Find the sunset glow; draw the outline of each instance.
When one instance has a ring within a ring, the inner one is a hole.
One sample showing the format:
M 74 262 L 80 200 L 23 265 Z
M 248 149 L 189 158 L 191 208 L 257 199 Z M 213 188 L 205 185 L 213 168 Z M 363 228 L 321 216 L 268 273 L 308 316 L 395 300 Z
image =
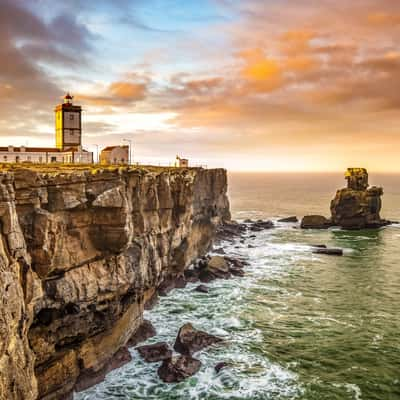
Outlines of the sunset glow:
M 144 1 L 113 0 L 56 2 L 48 0 L 0 0 L 0 145 L 54 145 L 54 107 L 68 90 L 83 109 L 84 146 L 90 148 L 122 143 L 123 138 L 132 139 L 136 161 L 169 164 L 177 153 L 204 165 L 247 171 L 342 171 L 349 166 L 361 166 L 376 172 L 400 171 L 398 156 L 400 149 L 400 2 L 393 0 L 297 0 L 266 0 Z

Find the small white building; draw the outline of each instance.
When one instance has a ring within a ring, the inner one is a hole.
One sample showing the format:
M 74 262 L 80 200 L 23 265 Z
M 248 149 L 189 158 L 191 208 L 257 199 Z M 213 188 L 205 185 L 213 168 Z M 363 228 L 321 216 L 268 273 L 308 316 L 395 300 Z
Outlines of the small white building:
M 0 147 L 0 162 L 7 163 L 82 163 L 86 164 L 93 163 L 93 153 L 87 151 L 82 148 L 82 140 L 81 107 L 72 104 L 73 97 L 68 94 L 64 98 L 63 104 L 57 105 L 55 109 L 56 147 L 52 148 L 42 147 L 27 147 L 23 146 L 17 147 L 12 146 L 4 147 Z
M 176 158 L 175 163 L 175 167 L 186 168 L 190 167 L 189 166 L 189 160 L 184 158 L 182 158 L 177 155 Z
M 124 165 L 129 163 L 129 148 L 128 144 L 123 146 L 109 146 L 105 148 L 101 151 L 100 158 L 100 164 L 106 165 L 117 164 L 122 164 Z

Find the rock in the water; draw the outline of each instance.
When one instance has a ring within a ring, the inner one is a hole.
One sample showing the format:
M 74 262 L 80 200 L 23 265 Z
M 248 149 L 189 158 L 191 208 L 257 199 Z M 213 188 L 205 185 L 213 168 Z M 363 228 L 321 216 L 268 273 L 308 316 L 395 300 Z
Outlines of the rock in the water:
M 195 291 L 202 293 L 208 293 L 209 291 L 208 287 L 204 285 L 200 284 L 202 285 L 197 286 L 194 290 Z
M 187 282 L 189 282 L 193 283 L 198 281 L 200 272 L 199 269 L 191 268 L 184 271 L 184 275 Z
M 348 182 L 347 188 L 344 188 L 337 191 L 335 197 L 331 203 L 332 222 L 336 225 L 346 229 L 352 229 L 375 228 L 390 224 L 390 222 L 380 218 L 380 211 L 382 206 L 381 197 L 383 194 L 383 189 L 375 186 L 368 188 L 368 174 L 365 168 L 348 168 L 345 177 Z
M 132 336 L 127 343 L 128 347 L 132 347 L 137 345 L 139 343 L 143 342 L 152 337 L 156 335 L 156 331 L 154 327 L 150 321 L 144 319 L 143 321 L 137 330 Z
M 187 284 L 187 281 L 185 277 L 181 275 L 180 274 L 175 280 L 174 284 L 175 288 L 185 288 Z
M 168 295 L 175 287 L 175 282 L 171 279 L 167 279 L 159 286 L 158 291 L 159 296 L 164 297 Z
M 211 345 L 218 343 L 222 341 L 222 339 L 216 336 L 207 333 L 203 331 L 197 330 L 189 323 L 187 323 L 180 328 L 174 345 L 174 349 L 179 353 L 186 355 L 192 355 L 196 352 L 201 350 Z
M 220 272 L 224 273 L 229 271 L 229 268 L 224 257 L 218 256 L 213 256 L 209 261 L 207 267 L 209 269 L 213 271 Z
M 153 344 L 141 346 L 136 349 L 142 357 L 147 362 L 157 362 L 162 361 L 168 359 L 172 357 L 172 350 L 166 342 L 161 342 Z
M 212 256 L 208 262 L 206 268 L 202 269 L 200 273 L 200 278 L 201 282 L 210 282 L 215 279 L 219 278 L 223 278 L 225 279 L 230 277 L 230 273 L 228 264 L 223 256 Z
M 309 216 L 304 216 L 301 222 L 301 228 L 304 229 L 326 229 L 333 225 L 332 224 L 330 220 L 329 220 L 323 216 L 317 215 L 307 215 Z
M 212 251 L 216 254 L 224 255 L 225 254 L 225 250 L 221 247 L 215 249 Z
M 222 369 L 226 368 L 229 364 L 226 362 L 220 362 L 216 364 L 214 368 L 217 373 L 219 373 Z
M 317 248 L 313 250 L 313 253 L 318 254 L 324 254 L 329 255 L 342 256 L 343 254 L 343 249 L 337 248 Z
M 290 217 L 282 218 L 278 220 L 278 222 L 285 223 L 297 223 L 298 221 L 298 220 L 297 216 L 292 216 Z
M 258 222 L 253 223 L 250 227 L 250 231 L 257 232 L 262 231 L 268 229 L 272 229 L 274 226 L 273 222 L 269 220 L 265 221 L 261 220 L 256 221 Z
M 201 362 L 200 361 L 189 356 L 181 355 L 182 356 L 177 356 L 164 360 L 158 370 L 158 375 L 163 381 L 167 383 L 171 383 L 180 382 L 198 372 L 201 366 Z
M 217 229 L 217 238 L 221 240 L 225 240 L 232 241 L 235 237 L 240 236 L 246 232 L 247 228 L 245 224 L 240 224 L 235 221 L 231 221 L 227 222 L 227 221 Z
M 327 245 L 323 244 L 313 244 L 309 246 L 312 246 L 310 247 L 319 248 L 327 248 Z

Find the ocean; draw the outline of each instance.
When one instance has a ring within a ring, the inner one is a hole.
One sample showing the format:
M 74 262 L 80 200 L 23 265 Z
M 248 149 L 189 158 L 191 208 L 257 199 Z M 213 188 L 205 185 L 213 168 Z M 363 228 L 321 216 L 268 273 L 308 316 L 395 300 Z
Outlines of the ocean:
M 157 376 L 158 364 L 146 364 L 132 348 L 133 361 L 110 373 L 102 383 L 74 396 L 74 400 L 134 400 L 138 399 L 243 400 L 291 399 L 318 400 L 400 400 L 400 225 L 396 224 L 379 230 L 347 231 L 332 229 L 321 231 L 298 229 L 298 224 L 276 222 L 279 217 L 312 214 L 329 215 L 329 204 L 337 189 L 345 186 L 343 174 L 230 173 L 229 178 L 229 191 L 233 219 L 273 219 L 277 228 L 256 233 L 256 237 L 223 245 L 227 254 L 247 258 L 250 263 L 245 276 L 211 282 L 209 294 L 193 292 L 194 284 L 173 291 L 152 310 L 145 313 L 145 318 L 152 320 L 158 335 L 147 342 L 167 341 L 172 344 L 181 325 L 191 321 L 195 327 L 226 338 L 226 345 L 206 349 L 195 355 L 204 363 L 199 373 L 179 384 L 163 384 Z M 370 183 L 384 187 L 382 217 L 400 221 L 400 175 L 371 174 Z M 343 258 L 311 253 L 312 244 L 324 244 L 345 249 Z M 230 366 L 216 373 L 213 366 L 221 361 L 229 362 Z

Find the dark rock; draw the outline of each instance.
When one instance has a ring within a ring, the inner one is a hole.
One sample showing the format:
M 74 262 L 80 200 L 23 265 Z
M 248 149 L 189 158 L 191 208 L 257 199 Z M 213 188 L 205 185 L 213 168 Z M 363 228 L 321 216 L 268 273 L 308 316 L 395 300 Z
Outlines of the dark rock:
M 175 287 L 175 283 L 172 279 L 168 279 L 164 281 L 163 281 L 159 287 L 158 288 L 158 292 L 159 296 L 164 297 L 168 295 Z
M 307 215 L 309 216 L 304 216 L 301 222 L 301 228 L 304 229 L 326 229 L 333 225 L 332 224 L 330 220 L 329 220 L 323 216 L 317 215 Z
M 323 244 L 313 244 L 309 246 L 312 246 L 310 247 L 319 248 L 327 248 L 327 245 Z
M 229 267 L 224 257 L 220 256 L 214 256 L 210 258 L 207 264 L 207 267 L 201 270 L 199 277 L 201 282 L 205 282 L 206 283 L 210 282 L 215 279 L 219 278 L 226 279 L 230 277 Z
M 150 321 L 144 319 L 143 321 L 135 333 L 132 335 L 127 344 L 128 347 L 132 347 L 135 346 L 140 343 L 145 341 L 150 338 L 156 335 L 156 331 L 154 327 Z
M 383 189 L 379 187 L 374 186 L 368 189 L 368 174 L 365 168 L 348 168 L 345 177 L 348 182 L 347 188 L 341 189 L 337 191 L 335 197 L 331 203 L 331 208 L 332 220 L 334 224 L 343 228 L 348 229 L 378 228 L 390 224 L 390 222 L 380 218 L 380 212 L 382 205 L 381 197 L 383 194 Z
M 132 360 L 131 356 L 127 347 L 124 346 L 119 350 L 117 352 L 112 358 L 101 370 L 97 371 L 90 370 L 85 370 L 80 374 L 74 389 L 78 392 L 85 390 L 90 387 L 99 383 L 103 381 L 107 373 L 126 364 Z
M 231 222 L 226 222 L 218 228 L 217 233 L 217 238 L 221 240 L 228 240 L 232 241 L 235 237 L 241 236 L 243 234 L 247 231 L 247 226 L 244 224 L 240 224 L 234 221 L 229 221 Z
M 250 231 L 257 232 L 262 231 L 268 229 L 272 229 L 274 226 L 273 222 L 268 220 L 267 221 L 259 220 L 257 222 L 253 223 L 250 227 Z
M 284 218 L 278 220 L 278 222 L 285 223 L 297 223 L 298 221 L 298 220 L 297 216 L 293 216 Z
M 182 355 L 180 356 L 175 356 L 171 358 L 164 360 L 157 372 L 159 376 L 164 382 L 169 383 L 181 382 L 182 381 L 198 372 L 201 366 L 201 362 L 200 361 L 189 356 Z
M 225 250 L 221 247 L 218 248 L 213 250 L 214 253 L 216 254 L 223 255 L 225 254 Z
M 242 259 L 225 256 L 225 260 L 232 266 L 238 268 L 244 268 L 244 267 L 249 265 L 250 264 L 246 261 Z
M 184 271 L 184 275 L 187 282 L 189 282 L 193 283 L 198 281 L 200 272 L 199 269 L 198 269 L 191 268 Z
M 230 271 L 232 275 L 237 276 L 243 277 L 245 275 L 245 271 L 244 273 L 243 269 L 233 267 L 229 269 L 231 270 Z
M 185 288 L 187 285 L 187 281 L 184 276 L 180 275 L 175 280 L 174 284 L 175 288 Z
M 226 362 L 220 362 L 216 364 L 214 368 L 217 373 L 218 373 L 223 369 L 229 366 L 230 365 Z
M 137 350 L 141 356 L 147 362 L 155 362 L 162 361 L 168 359 L 172 357 L 172 350 L 166 342 L 160 342 L 154 344 L 137 347 Z
M 313 253 L 318 254 L 324 254 L 329 255 L 342 256 L 343 254 L 343 250 L 338 248 L 317 248 L 313 250 Z
M 249 243 L 247 247 L 250 249 L 254 248 L 256 247 L 250 244 Z
M 180 328 L 174 345 L 174 349 L 179 353 L 186 355 L 192 355 L 196 352 L 201 350 L 211 345 L 218 343 L 222 341 L 222 339 L 216 336 L 207 333 L 203 331 L 197 330 L 189 323 L 187 323 Z
M 244 223 L 252 223 L 255 222 L 251 219 L 246 219 L 245 218 Z
M 200 284 L 202 285 L 197 286 L 194 290 L 195 291 L 203 293 L 209 293 L 209 290 L 207 286 Z

